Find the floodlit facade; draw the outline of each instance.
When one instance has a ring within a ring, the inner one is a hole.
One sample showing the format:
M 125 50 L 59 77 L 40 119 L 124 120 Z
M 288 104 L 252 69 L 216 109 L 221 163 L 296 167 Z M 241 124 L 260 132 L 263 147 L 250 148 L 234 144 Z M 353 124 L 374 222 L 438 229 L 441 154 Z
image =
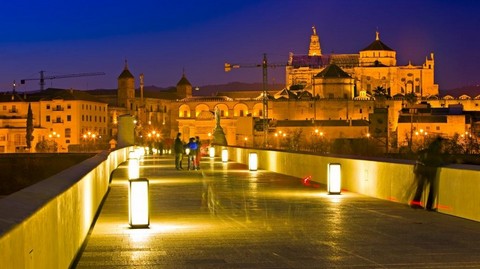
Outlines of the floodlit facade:
M 108 122 L 108 111 L 107 104 L 82 91 L 74 90 L 48 89 L 47 90 L 28 94 L 5 93 L 0 100 L 0 152 L 6 153 L 23 152 L 35 152 L 37 145 L 42 142 L 48 147 L 45 151 L 56 152 L 67 152 L 72 145 L 77 145 L 77 150 L 96 143 L 101 143 L 107 133 Z M 27 148 L 26 137 L 27 114 L 29 103 L 32 110 L 34 131 L 30 149 Z M 54 143 L 58 145 L 53 148 Z
M 290 88 L 291 86 L 300 85 L 306 89 L 314 95 L 318 95 L 322 98 L 330 98 L 323 93 L 322 88 L 323 82 L 316 76 L 331 65 L 339 67 L 353 79 L 352 85 L 354 93 L 347 96 L 350 98 L 367 94 L 372 95 L 373 90 L 379 86 L 389 91 L 390 96 L 403 95 L 409 93 L 413 93 L 419 97 L 438 96 L 438 86 L 434 80 L 434 72 L 435 62 L 433 53 L 426 57 L 425 61 L 420 65 L 415 65 L 410 62 L 404 66 L 397 65 L 396 52 L 380 40 L 379 32 L 376 32 L 376 38 L 371 44 L 360 50 L 358 54 L 333 54 L 325 55 L 321 52 L 319 40 L 315 27 L 313 27 L 313 32 L 310 39 L 309 53 L 306 55 L 290 53 L 289 59 L 286 69 L 286 89 Z M 343 96 L 344 94 L 340 92 L 331 94 L 330 96 Z

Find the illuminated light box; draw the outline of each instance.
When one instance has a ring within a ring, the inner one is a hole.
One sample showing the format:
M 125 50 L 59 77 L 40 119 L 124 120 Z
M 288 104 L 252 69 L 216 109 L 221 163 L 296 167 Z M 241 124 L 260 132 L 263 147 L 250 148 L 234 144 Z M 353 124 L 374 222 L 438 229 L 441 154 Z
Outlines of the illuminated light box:
M 190 148 L 186 148 L 185 151 L 186 155 L 189 155 L 190 151 Z
M 144 178 L 139 178 L 135 179 L 129 179 L 129 225 L 133 228 L 145 228 L 149 227 L 150 222 L 149 205 L 149 183 L 148 179 Z
M 227 161 L 228 163 L 228 150 L 226 149 L 222 149 L 222 162 L 226 163 Z
M 214 147 L 210 147 L 209 150 L 209 156 L 210 158 L 214 158 L 215 156 L 215 148 Z
M 250 153 L 249 154 L 249 170 L 252 171 L 257 171 L 258 167 L 258 157 L 257 153 L 253 152 L 252 152 Z
M 139 161 L 137 158 L 131 158 L 129 159 L 128 160 L 128 179 L 136 179 L 140 177 L 139 174 L 140 174 L 139 171 L 140 170 Z
M 133 158 L 137 158 L 138 160 L 138 157 L 136 151 L 130 151 L 128 157 L 129 159 Z
M 341 192 L 341 165 L 338 163 L 332 163 L 328 164 L 328 193 L 331 194 L 340 194 Z

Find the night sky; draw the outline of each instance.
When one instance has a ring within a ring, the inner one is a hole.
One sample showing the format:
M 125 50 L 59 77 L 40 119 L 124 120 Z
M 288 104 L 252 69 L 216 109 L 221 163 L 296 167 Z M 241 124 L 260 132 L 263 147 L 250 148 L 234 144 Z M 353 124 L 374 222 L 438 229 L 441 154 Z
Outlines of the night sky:
M 145 85 L 153 85 L 161 87 L 174 86 L 179 80 L 184 69 L 190 82 L 195 86 L 229 83 L 234 81 L 249 82 L 262 82 L 262 71 L 258 68 L 244 68 L 224 73 L 224 62 L 239 63 L 247 66 L 261 63 L 263 53 L 267 54 L 270 63 L 287 63 L 289 52 L 307 54 L 311 29 L 315 25 L 320 38 L 323 53 L 357 53 L 372 42 L 378 29 L 382 41 L 397 52 L 397 65 L 406 65 L 410 59 L 413 64 L 421 65 L 430 52 L 435 52 L 436 80 L 442 90 L 467 85 L 480 84 L 480 1 L 407 0 L 403 1 L 351 0 L 293 0 L 171 1 L 156 0 L 118 1 L 109 0 L 59 1 L 16 0 L 2 2 L 0 20 L 0 91 L 11 90 L 13 80 L 39 77 L 39 71 L 44 70 L 48 76 L 90 72 L 106 72 L 105 76 L 48 80 L 46 87 L 83 89 L 116 88 L 118 76 L 123 69 L 125 58 L 139 85 L 138 74 L 145 73 Z M 269 70 L 269 83 L 284 84 L 284 66 Z M 17 86 L 18 91 L 39 90 L 38 81 L 28 81 L 25 85 Z

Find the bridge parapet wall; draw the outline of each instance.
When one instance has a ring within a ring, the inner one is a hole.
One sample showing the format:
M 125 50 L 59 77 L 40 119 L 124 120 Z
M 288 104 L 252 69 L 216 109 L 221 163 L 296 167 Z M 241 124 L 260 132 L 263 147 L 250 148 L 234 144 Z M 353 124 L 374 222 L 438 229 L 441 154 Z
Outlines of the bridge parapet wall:
M 241 163 L 248 164 L 248 154 L 255 151 L 258 155 L 258 164 L 259 168 L 300 178 L 311 176 L 313 180 L 322 184 L 327 184 L 327 167 L 329 163 L 340 163 L 342 168 L 342 189 L 376 198 L 407 204 L 411 199 L 415 190 L 413 169 L 414 161 L 380 158 L 360 159 L 350 156 L 322 156 L 309 154 L 270 150 L 265 150 L 231 147 L 226 147 L 229 152 L 229 159 Z M 480 167 L 473 165 L 462 165 L 454 164 L 439 168 L 435 182 L 437 193 L 438 212 L 477 221 L 480 221 Z M 222 147 L 217 147 L 217 154 Z
M 119 164 L 127 159 L 130 148 L 123 148 L 112 152 L 103 152 L 38 183 L 0 199 L 0 264 L 6 268 L 67 268 L 71 265 L 87 236 L 96 214 L 109 188 L 110 174 Z

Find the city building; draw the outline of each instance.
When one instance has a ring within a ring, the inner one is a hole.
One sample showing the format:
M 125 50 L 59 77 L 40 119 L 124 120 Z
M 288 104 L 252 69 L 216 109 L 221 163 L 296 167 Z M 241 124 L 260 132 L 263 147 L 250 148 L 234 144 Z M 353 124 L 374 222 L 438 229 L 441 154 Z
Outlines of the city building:
M 103 143 L 106 138 L 108 125 L 108 111 L 106 103 L 83 91 L 76 90 L 50 89 L 21 95 L 15 92 L 5 93 L 0 96 L 0 152 L 8 153 L 19 152 L 36 152 L 38 143 L 46 143 L 47 148 L 42 150 L 62 152 L 92 148 L 94 144 Z M 26 135 L 27 117 L 29 104 L 32 110 L 33 120 L 33 139 L 31 143 L 31 148 L 27 148 Z
M 368 137 L 383 144 L 386 151 L 390 148 L 404 146 L 418 130 L 449 137 L 455 134 L 468 132 L 476 137 L 480 129 L 475 111 L 479 111 L 480 97 L 464 95 L 457 98 L 451 96 L 439 97 L 438 85 L 434 82 L 434 58 L 432 53 L 422 65 L 397 65 L 396 52 L 380 40 L 378 31 L 374 41 L 356 54 L 323 54 L 319 37 L 314 27 L 307 54 L 290 54 L 286 68 L 286 84 L 284 89 L 266 92 L 267 101 L 265 108 L 263 90 L 218 92 L 212 96 L 195 95 L 184 71 L 175 87 L 162 90 L 143 86 L 146 79 L 143 74 L 138 75 L 139 87 L 126 62 L 118 78 L 117 89 L 109 90 L 80 91 L 51 89 L 22 96 L 16 93 L 6 93 L 0 97 L 0 152 L 17 152 L 26 150 L 25 132 L 28 104 L 33 109 L 34 135 L 33 145 L 40 142 L 54 140 L 59 146 L 58 151 L 78 150 L 102 137 L 104 144 L 117 137 L 119 117 L 126 115 L 135 117 L 135 135 L 139 143 L 165 143 L 166 148 L 179 131 L 184 141 L 197 135 L 205 143 L 211 142 L 215 124 L 215 110 L 219 115 L 228 145 L 261 146 L 267 141 L 267 146 L 280 145 L 282 139 L 289 139 L 288 135 L 301 135 L 304 142 L 319 138 L 326 140 L 363 138 Z M 416 114 L 419 110 L 406 98 L 412 94 L 424 107 L 427 102 L 432 115 L 427 117 L 425 113 Z M 458 104 L 462 105 L 462 112 L 450 113 Z M 439 118 L 440 111 L 445 114 Z
M 346 98 L 350 98 L 367 94 L 371 96 L 375 88 L 381 87 L 387 90 L 392 97 L 398 95 L 402 96 L 408 93 L 413 93 L 419 97 L 438 96 L 438 86 L 434 80 L 434 53 L 430 54 L 422 65 L 414 65 L 410 62 L 404 66 L 397 65 L 396 52 L 380 40 L 379 32 L 377 30 L 375 40 L 356 54 L 322 54 L 320 42 L 315 27 L 313 27 L 308 54 L 298 54 L 290 53 L 286 71 L 286 88 L 289 89 L 293 86 L 299 86 L 322 98 L 329 98 L 322 89 L 327 86 L 321 80 L 325 77 L 317 75 L 331 65 L 337 66 L 350 76 L 352 81 L 348 83 L 348 93 L 344 93 L 346 85 L 337 91 L 329 92 L 330 96 Z M 342 78 L 346 78 L 343 73 Z

